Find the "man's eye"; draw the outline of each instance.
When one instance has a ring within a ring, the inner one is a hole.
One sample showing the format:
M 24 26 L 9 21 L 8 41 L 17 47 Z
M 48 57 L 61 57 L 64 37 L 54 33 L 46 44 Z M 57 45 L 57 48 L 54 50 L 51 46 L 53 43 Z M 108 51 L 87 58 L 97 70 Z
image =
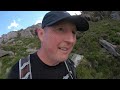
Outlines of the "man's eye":
M 59 31 L 64 32 L 64 29 L 62 28 L 58 28 Z

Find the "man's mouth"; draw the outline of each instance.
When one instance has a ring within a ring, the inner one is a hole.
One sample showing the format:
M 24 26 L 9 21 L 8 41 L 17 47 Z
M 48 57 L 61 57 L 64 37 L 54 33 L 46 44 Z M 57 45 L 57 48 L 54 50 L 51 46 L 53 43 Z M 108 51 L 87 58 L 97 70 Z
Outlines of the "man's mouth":
M 68 49 L 69 48 L 63 47 L 59 47 L 60 50 L 67 51 Z

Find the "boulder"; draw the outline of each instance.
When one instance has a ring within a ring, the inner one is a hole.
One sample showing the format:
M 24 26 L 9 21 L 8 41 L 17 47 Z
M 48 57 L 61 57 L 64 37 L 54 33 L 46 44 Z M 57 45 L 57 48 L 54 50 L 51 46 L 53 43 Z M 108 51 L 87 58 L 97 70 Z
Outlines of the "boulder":
M 105 40 L 100 39 L 99 42 L 106 50 L 114 56 L 116 57 L 120 56 L 120 54 L 115 50 L 116 46 L 114 45 L 113 45 Z
M 115 20 L 120 20 L 120 11 L 112 11 L 111 14 L 111 18 Z
M 71 54 L 71 59 L 74 63 L 76 68 L 78 65 L 79 65 L 81 60 L 83 59 L 83 55 L 75 54 Z
M 8 55 L 12 55 L 15 54 L 11 51 L 5 51 L 0 49 L 0 57 L 2 57 Z

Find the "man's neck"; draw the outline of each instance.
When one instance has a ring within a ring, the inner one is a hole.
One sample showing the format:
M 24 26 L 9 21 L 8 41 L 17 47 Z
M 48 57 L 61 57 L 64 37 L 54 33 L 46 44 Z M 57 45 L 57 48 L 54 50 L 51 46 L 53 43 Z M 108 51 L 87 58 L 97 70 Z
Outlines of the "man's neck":
M 44 63 L 49 66 L 55 66 L 59 64 L 61 62 L 57 62 L 59 61 L 49 59 L 48 57 L 42 49 L 40 48 L 37 52 L 37 54 L 40 60 Z

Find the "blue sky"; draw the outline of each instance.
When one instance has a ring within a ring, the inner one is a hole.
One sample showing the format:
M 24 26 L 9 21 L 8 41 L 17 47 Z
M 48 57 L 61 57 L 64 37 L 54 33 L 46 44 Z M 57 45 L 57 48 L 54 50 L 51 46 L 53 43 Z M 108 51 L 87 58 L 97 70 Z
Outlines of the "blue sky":
M 50 11 L 0 11 L 0 36 L 3 36 L 1 35 L 6 34 L 11 31 L 17 31 L 21 29 L 24 29 L 32 25 L 42 22 L 43 16 L 48 12 Z M 80 13 L 79 11 L 68 11 L 71 15 L 77 14 L 81 14 Z

